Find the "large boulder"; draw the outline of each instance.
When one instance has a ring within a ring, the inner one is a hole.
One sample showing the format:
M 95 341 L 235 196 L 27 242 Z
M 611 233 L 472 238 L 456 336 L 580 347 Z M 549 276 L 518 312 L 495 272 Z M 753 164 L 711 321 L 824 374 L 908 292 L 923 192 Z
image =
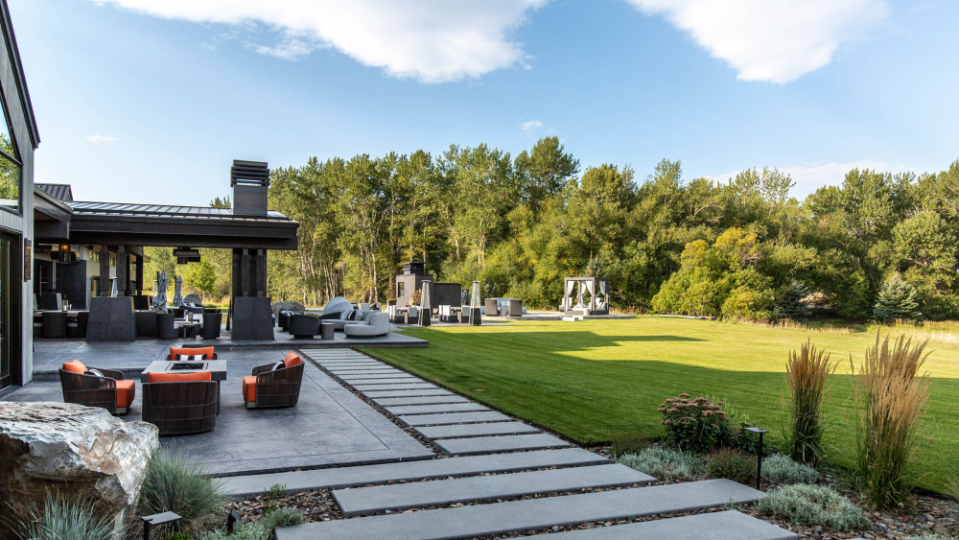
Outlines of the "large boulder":
M 305 306 L 299 302 L 291 301 L 281 301 L 272 303 L 272 311 L 275 316 L 277 315 L 282 311 L 293 311 L 299 314 L 304 314 L 306 310 Z
M 117 527 L 132 516 L 149 459 L 159 444 L 157 427 L 147 422 L 124 422 L 103 409 L 71 404 L 50 402 L 17 403 L 0 401 L 0 502 L 0 523 L 42 502 L 46 490 L 55 490 L 62 494 L 79 495 L 94 499 L 103 511 L 117 514 Z M 0 539 L 13 538 L 5 527 L 0 527 Z

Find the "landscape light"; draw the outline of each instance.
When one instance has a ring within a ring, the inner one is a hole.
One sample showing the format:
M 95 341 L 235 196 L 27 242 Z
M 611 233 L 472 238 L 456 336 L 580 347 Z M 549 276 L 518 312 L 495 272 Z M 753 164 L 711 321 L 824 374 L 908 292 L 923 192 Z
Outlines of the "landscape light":
M 757 452 L 757 462 L 756 485 L 756 489 L 760 491 L 761 477 L 761 466 L 763 455 L 763 435 L 769 432 L 767 430 L 756 427 L 747 427 L 745 430 L 759 435 L 759 442 Z
M 141 521 L 143 522 L 143 540 L 150 540 L 150 537 L 153 527 L 169 523 L 173 523 L 183 518 L 174 512 L 164 512 L 162 513 L 141 517 Z

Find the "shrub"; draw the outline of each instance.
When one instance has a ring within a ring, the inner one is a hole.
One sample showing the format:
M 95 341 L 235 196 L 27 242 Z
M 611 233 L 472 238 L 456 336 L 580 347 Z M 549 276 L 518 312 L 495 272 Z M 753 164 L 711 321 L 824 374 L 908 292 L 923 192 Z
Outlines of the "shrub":
M 916 296 L 916 291 L 914 287 L 903 279 L 899 274 L 895 274 L 890 280 L 886 282 L 880 290 L 873 311 L 873 316 L 879 323 L 889 323 L 899 320 L 916 321 L 921 319 L 921 314 L 918 309 L 919 305 Z
M 277 509 L 262 518 L 257 522 L 265 532 L 267 537 L 271 535 L 273 530 L 277 527 L 286 527 L 298 525 L 303 523 L 304 519 L 301 513 L 293 508 L 286 507 Z
M 154 453 L 147 467 L 146 475 L 140 492 L 138 511 L 143 515 L 147 515 L 169 511 L 175 512 L 184 519 L 173 525 L 173 530 L 194 530 L 202 526 L 211 518 L 222 512 L 226 499 L 226 494 L 219 485 L 206 477 L 205 470 L 180 451 L 161 448 Z
M 757 290 L 744 286 L 740 286 L 731 292 L 722 305 L 721 312 L 723 318 L 732 320 L 741 319 L 754 322 L 768 322 L 774 318 L 772 293 L 766 289 Z
M 647 448 L 636 454 L 627 454 L 617 457 L 617 462 L 645 473 L 665 482 L 688 480 L 693 479 L 704 471 L 702 462 L 697 456 L 685 453 L 666 450 L 659 448 Z
M 220 529 L 202 535 L 202 540 L 269 540 L 274 538 L 273 530 L 277 527 L 285 527 L 298 525 L 303 523 L 304 519 L 301 513 L 292 508 L 281 508 L 273 511 L 256 521 L 237 526 L 231 535 Z
M 789 457 L 783 454 L 775 454 L 764 459 L 762 465 L 762 478 L 767 481 L 782 484 L 811 484 L 816 482 L 820 476 L 817 470 L 809 466 L 798 463 Z
M 662 422 L 665 428 L 669 442 L 674 446 L 684 452 L 703 453 L 710 451 L 720 441 L 726 437 L 729 429 L 729 423 L 726 414 L 722 409 L 723 402 L 713 403 L 701 396 L 690 400 L 690 395 L 684 393 L 675 398 L 666 400 L 659 408 L 665 418 Z
M 826 396 L 826 382 L 828 375 L 835 370 L 836 364 L 830 362 L 830 357 L 807 341 L 802 346 L 799 355 L 794 351 L 790 352 L 786 368 L 791 400 L 789 414 L 788 437 L 792 458 L 798 461 L 818 466 L 823 454 L 822 438 L 823 434 L 823 426 L 821 416 Z
M 33 540 L 113 540 L 115 530 L 115 516 L 98 512 L 95 501 L 82 499 L 73 500 L 47 491 L 45 495 L 42 509 L 35 508 L 28 510 L 26 515 L 22 516 L 16 526 L 22 538 Z
M 744 484 L 753 484 L 755 480 L 756 463 L 755 458 L 747 456 L 736 450 L 724 449 L 709 456 L 706 466 L 706 470 L 713 478 L 723 478 Z
M 911 347 L 911 340 L 900 337 L 890 349 L 888 336 L 880 345 L 878 333 L 875 347 L 867 348 L 865 360 L 859 371 L 856 395 L 859 408 L 857 422 L 857 454 L 854 466 L 854 473 L 859 485 L 874 508 L 893 508 L 902 503 L 908 495 L 920 424 L 928 394 L 928 378 L 917 375 L 927 356 L 922 354 L 927 342 Z
M 760 515 L 769 515 L 796 524 L 828 527 L 840 532 L 871 527 L 871 523 L 864 513 L 849 500 L 827 487 L 819 487 L 803 484 L 779 487 L 770 492 L 758 502 L 755 508 Z

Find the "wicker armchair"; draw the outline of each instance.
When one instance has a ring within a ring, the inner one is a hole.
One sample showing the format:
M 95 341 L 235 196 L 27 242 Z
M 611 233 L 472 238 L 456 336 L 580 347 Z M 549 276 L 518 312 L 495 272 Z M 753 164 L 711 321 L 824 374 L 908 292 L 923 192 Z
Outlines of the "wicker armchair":
M 297 362 L 289 361 L 289 356 L 284 367 L 273 370 L 274 364 L 269 364 L 253 368 L 252 376 L 244 377 L 243 384 L 243 395 L 247 408 L 251 409 L 256 408 L 292 407 L 297 405 L 304 368 L 304 363 L 296 356 Z
M 142 385 L 142 420 L 158 426 L 160 436 L 193 434 L 211 431 L 215 428 L 218 396 L 218 383 L 211 381 L 195 381 L 193 382 L 168 382 L 146 383 Z
M 64 402 L 107 409 L 112 414 L 127 414 L 135 396 L 135 381 L 125 381 L 122 372 L 100 368 L 95 368 L 104 375 L 100 377 L 66 370 L 60 367 L 59 374 Z

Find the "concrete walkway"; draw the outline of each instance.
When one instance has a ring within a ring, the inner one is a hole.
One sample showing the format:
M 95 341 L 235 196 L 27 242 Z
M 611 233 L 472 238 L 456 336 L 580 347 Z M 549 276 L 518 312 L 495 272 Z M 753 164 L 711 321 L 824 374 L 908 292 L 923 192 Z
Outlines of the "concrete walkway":
M 226 487 L 242 498 L 265 492 L 274 484 L 285 484 L 288 492 L 328 488 L 347 519 L 277 529 L 277 540 L 348 539 L 434 540 L 505 534 L 550 532 L 556 527 L 650 516 L 662 517 L 654 521 L 579 530 L 551 535 L 544 540 L 606 540 L 619 538 L 745 540 L 783 540 L 799 538 L 790 532 L 733 510 L 674 518 L 670 514 L 756 502 L 764 493 L 725 479 L 657 486 L 654 478 L 577 447 L 561 439 L 355 351 L 301 351 L 339 381 L 378 404 L 382 413 L 410 427 L 449 457 L 418 461 L 227 478 Z M 388 379 L 368 378 L 364 374 L 388 374 Z

